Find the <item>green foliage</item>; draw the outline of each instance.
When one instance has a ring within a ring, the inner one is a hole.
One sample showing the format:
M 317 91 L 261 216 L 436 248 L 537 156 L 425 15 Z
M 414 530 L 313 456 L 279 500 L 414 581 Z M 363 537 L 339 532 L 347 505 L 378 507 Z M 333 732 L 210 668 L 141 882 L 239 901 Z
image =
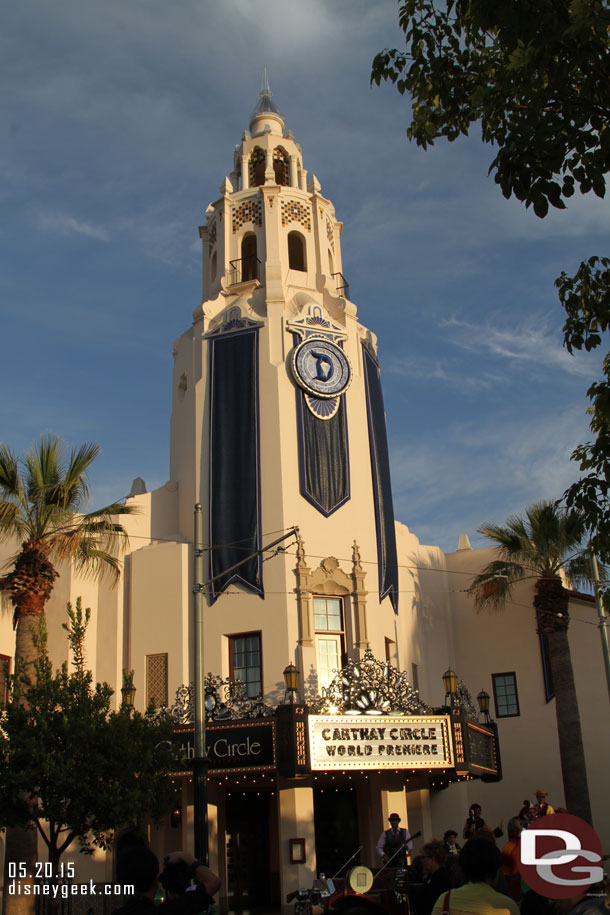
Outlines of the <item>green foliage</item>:
M 544 218 L 550 205 L 562 209 L 577 185 L 584 194 L 592 190 L 599 197 L 605 196 L 605 176 L 610 166 L 610 130 L 607 123 L 610 110 L 610 14 L 606 0 L 514 0 L 490 4 L 489 0 L 448 0 L 440 5 L 433 0 L 404 0 L 399 10 L 399 24 L 405 34 L 407 51 L 385 50 L 374 58 L 371 82 L 392 81 L 400 92 L 411 98 L 411 121 L 406 134 L 425 149 L 441 136 L 451 141 L 468 134 L 472 125 L 480 121 L 482 141 L 497 148 L 489 169 L 506 198 L 513 195 Z
M 610 161 L 610 6 L 607 0 L 512 0 L 503 3 L 484 0 L 404 0 L 399 9 L 399 23 L 405 35 L 406 51 L 385 49 L 373 61 L 371 81 L 379 85 L 383 79 L 394 83 L 400 93 L 411 96 L 411 120 L 406 134 L 425 149 L 441 136 L 452 142 L 480 123 L 481 139 L 496 150 L 489 169 L 505 197 L 514 196 L 542 218 L 552 206 L 563 210 L 576 189 L 604 198 Z M 578 447 L 572 455 L 583 475 L 565 494 L 566 505 L 582 514 L 592 545 L 605 564 L 610 563 L 610 354 L 604 361 L 603 378 L 588 390 L 590 423 L 595 439 Z M 610 258 L 592 257 L 582 263 L 573 277 L 564 273 L 555 281 L 567 318 L 564 328 L 564 343 L 569 351 L 597 348 L 610 324 Z
M 606 354 L 603 364 L 603 378 L 591 385 L 587 392 L 590 403 L 588 410 L 591 431 L 596 436 L 593 440 L 577 447 L 571 456 L 578 463 L 582 476 L 563 494 L 567 505 L 576 509 L 583 514 L 593 549 L 606 567 L 610 562 L 610 354 Z M 556 282 L 560 299 L 568 317 L 563 328 L 564 343 L 570 352 L 584 349 L 590 352 L 602 343 L 602 334 L 610 329 L 610 258 L 592 257 L 582 263 L 573 278 L 563 272 Z M 603 585 L 605 603 L 610 605 L 610 585 Z
M 501 559 L 492 561 L 473 580 L 468 592 L 474 596 L 476 609 L 501 609 L 512 594 L 514 583 L 526 579 L 557 578 L 563 569 L 570 579 L 580 580 L 590 575 L 588 565 L 582 563 L 586 552 L 585 525 L 582 513 L 573 509 L 565 509 L 552 502 L 542 501 L 528 506 L 524 516 L 510 515 L 504 525 L 487 524 L 479 530 L 498 550 Z
M 86 574 L 100 575 L 107 571 L 118 578 L 119 566 L 115 553 L 127 544 L 127 538 L 123 527 L 115 521 L 115 516 L 133 514 L 133 507 L 115 503 L 87 514 L 81 514 L 89 496 L 87 472 L 100 450 L 98 444 L 86 443 L 66 456 L 65 447 L 55 435 L 46 435 L 20 459 L 6 446 L 0 443 L 0 540 L 16 538 L 32 548 L 44 558 L 53 561 L 72 560 L 78 570 Z M 9 573 L 0 582 L 10 591 L 19 594 L 23 583 Z
M 56 862 L 71 842 L 77 839 L 84 853 L 91 854 L 95 847 L 107 848 L 116 825 L 134 823 L 147 814 L 158 817 L 166 812 L 172 799 L 168 774 L 181 766 L 180 755 L 171 743 L 172 725 L 168 720 L 159 721 L 151 714 L 112 709 L 113 689 L 106 683 L 94 683 L 91 672 L 85 668 L 84 642 L 90 614 L 78 598 L 75 608 L 68 604 L 68 624 L 64 625 L 70 645 L 73 669 L 70 673 L 67 662 L 55 670 L 49 658 L 44 617 L 36 644 L 38 655 L 33 672 L 22 665 L 11 679 L 11 695 L 0 728 L 0 824 L 38 829 L 49 849 L 49 859 Z

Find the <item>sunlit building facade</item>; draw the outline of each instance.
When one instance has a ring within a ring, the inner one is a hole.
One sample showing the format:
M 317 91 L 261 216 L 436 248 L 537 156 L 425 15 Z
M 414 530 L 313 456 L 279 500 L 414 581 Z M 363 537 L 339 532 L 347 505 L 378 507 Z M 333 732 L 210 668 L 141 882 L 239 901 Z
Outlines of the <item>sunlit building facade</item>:
M 120 690 L 123 669 L 135 671 L 136 707 L 167 707 L 176 720 L 176 737 L 192 757 L 192 684 L 194 677 L 194 584 L 204 585 L 204 672 L 207 678 L 208 802 L 210 862 L 223 879 L 222 904 L 233 911 L 259 904 L 287 908 L 285 896 L 321 871 L 332 873 L 361 846 L 360 862 L 376 865 L 375 845 L 393 810 L 422 842 L 452 827 L 461 831 L 470 803 L 479 801 L 489 822 L 510 818 L 542 786 L 556 805 L 563 803 L 552 692 L 531 604 L 531 584 L 524 583 L 504 616 L 477 616 L 465 589 L 491 553 L 472 549 L 464 537 L 453 555 L 423 544 L 394 517 L 377 345 L 374 333 L 362 324 L 342 270 L 341 223 L 315 175 L 308 174 L 303 153 L 265 86 L 214 201 L 207 207 L 202 224 L 203 296 L 187 330 L 174 341 L 169 481 L 153 493 L 137 480 L 130 501 L 141 510 L 128 521 L 130 542 L 119 587 L 85 581 L 63 568 L 48 609 L 51 654 L 60 662 L 67 654 L 62 625 L 66 602 L 79 596 L 95 612 L 88 636 L 88 660 L 97 678 Z M 603 668 L 593 602 L 577 595 L 572 602 L 574 659 L 597 828 L 608 842 L 608 801 L 603 772 L 610 750 Z M 161 855 L 193 844 L 194 800 L 190 774 L 175 776 L 175 805 L 165 824 L 149 826 L 151 846 Z M 441 676 L 451 667 L 474 696 L 482 689 L 491 695 L 491 727 L 467 692 L 447 698 Z M 202 506 L 205 581 L 195 583 L 193 557 L 194 504 Z M 100 882 L 112 878 L 111 860 L 101 853 L 80 866 Z M 11 608 L 4 595 L 0 651 L 12 657 Z M 288 690 L 284 674 L 290 664 L 300 673 L 297 687 Z M 237 695 L 230 692 L 230 682 L 242 683 Z

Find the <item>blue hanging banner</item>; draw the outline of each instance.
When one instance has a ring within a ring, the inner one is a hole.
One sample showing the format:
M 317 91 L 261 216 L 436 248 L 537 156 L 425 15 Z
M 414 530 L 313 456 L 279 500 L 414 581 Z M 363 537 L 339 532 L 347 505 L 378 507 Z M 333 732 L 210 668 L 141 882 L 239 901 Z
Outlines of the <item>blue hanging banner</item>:
M 210 337 L 210 573 L 211 579 L 261 548 L 260 501 L 259 387 L 258 370 L 258 329 L 237 330 Z M 262 559 L 258 555 L 212 584 L 212 602 L 232 582 L 239 582 L 263 596 Z
M 325 516 L 329 516 L 350 499 L 349 457 L 346 412 L 344 395 L 339 395 L 336 411 L 329 419 L 322 419 L 315 415 L 309 407 L 307 401 L 308 395 L 302 390 L 297 390 L 297 423 L 299 442 L 299 474 L 301 495 Z
M 363 345 L 363 354 L 372 477 L 377 539 L 380 600 L 389 595 L 395 613 L 398 612 L 399 585 L 396 541 L 385 415 L 380 377 L 380 370 L 378 361 L 367 345 Z

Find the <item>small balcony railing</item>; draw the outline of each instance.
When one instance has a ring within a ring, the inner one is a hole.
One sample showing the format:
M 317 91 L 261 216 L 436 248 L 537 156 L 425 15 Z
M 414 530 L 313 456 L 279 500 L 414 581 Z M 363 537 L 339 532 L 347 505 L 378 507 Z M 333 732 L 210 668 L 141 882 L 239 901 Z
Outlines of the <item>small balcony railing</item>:
M 350 289 L 347 281 L 341 272 L 332 273 L 332 277 L 336 280 L 336 291 L 337 295 L 341 296 L 349 300 Z
M 249 281 L 260 280 L 261 274 L 261 264 L 258 258 L 254 254 L 246 257 L 229 261 L 228 279 L 229 285 L 234 285 Z

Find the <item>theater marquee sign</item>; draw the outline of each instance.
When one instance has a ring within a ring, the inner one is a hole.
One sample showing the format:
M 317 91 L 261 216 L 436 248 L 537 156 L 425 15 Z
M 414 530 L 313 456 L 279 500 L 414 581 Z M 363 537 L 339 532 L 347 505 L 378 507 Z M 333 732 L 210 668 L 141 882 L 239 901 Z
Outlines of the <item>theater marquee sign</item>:
M 450 734 L 450 720 L 448 716 L 333 716 L 318 715 L 309 717 L 309 731 L 311 768 L 315 770 L 404 768 L 421 769 L 451 768 L 453 764 L 452 744 Z
M 206 725 L 206 740 L 209 763 L 209 775 L 276 770 L 277 754 L 275 724 L 271 719 L 260 720 L 218 722 Z M 192 725 L 178 726 L 174 731 L 173 739 L 180 747 L 185 757 L 185 769 L 190 770 L 195 753 L 194 742 L 194 730 Z

